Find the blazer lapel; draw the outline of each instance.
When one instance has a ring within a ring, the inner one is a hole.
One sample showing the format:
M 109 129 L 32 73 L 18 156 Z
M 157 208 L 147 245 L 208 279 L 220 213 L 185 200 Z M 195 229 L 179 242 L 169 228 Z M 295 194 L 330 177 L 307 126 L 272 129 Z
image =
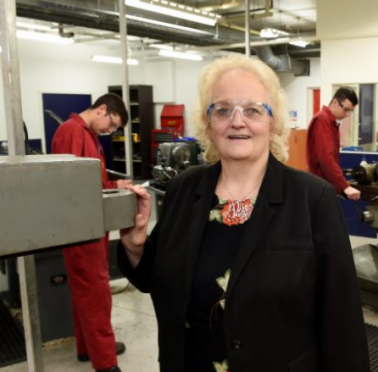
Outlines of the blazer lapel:
M 270 155 L 267 168 L 254 209 L 245 229 L 238 252 L 233 265 L 230 279 L 227 290 L 227 296 L 229 301 L 234 288 L 245 266 L 252 256 L 260 240 L 263 236 L 268 228 L 271 221 L 274 215 L 274 210 L 271 206 L 271 204 L 283 203 L 283 169 L 282 164 L 277 161 L 272 155 Z
M 186 287 L 189 293 L 200 247 L 204 231 L 208 222 L 209 214 L 217 183 L 221 168 L 220 163 L 219 162 L 214 165 L 209 167 L 209 169 L 200 181 L 195 191 L 195 195 L 197 196 L 197 200 L 193 206 L 191 218 L 188 222 L 189 226 L 188 227 L 189 230 L 186 257 Z

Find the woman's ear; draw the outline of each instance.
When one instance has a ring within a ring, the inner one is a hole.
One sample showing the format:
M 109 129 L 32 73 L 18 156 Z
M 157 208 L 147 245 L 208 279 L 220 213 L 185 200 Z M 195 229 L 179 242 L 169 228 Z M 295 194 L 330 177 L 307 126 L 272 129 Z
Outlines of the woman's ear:
M 213 142 L 212 133 L 211 128 L 209 123 L 205 124 L 207 125 L 206 130 L 206 135 L 209 140 L 209 141 Z
M 273 118 L 272 117 L 270 124 L 270 140 L 272 140 L 277 131 L 276 128 L 276 126 Z

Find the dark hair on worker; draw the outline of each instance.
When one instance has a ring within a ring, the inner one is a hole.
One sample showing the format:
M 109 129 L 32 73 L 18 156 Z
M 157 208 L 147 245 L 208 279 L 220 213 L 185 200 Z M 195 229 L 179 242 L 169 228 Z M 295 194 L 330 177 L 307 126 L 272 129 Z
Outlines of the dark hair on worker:
M 117 114 L 120 116 L 123 127 L 127 124 L 129 116 L 125 106 L 124 102 L 120 96 L 114 93 L 108 93 L 100 97 L 94 102 L 90 108 L 90 109 L 94 109 L 104 104 L 108 107 L 107 108 L 108 113 L 113 114 Z
M 356 106 L 358 104 L 358 100 L 357 96 L 355 92 L 351 87 L 346 86 L 344 87 L 340 87 L 335 93 L 333 97 L 333 99 L 337 99 L 338 100 L 343 101 L 346 99 L 347 99 L 351 102 L 353 106 Z

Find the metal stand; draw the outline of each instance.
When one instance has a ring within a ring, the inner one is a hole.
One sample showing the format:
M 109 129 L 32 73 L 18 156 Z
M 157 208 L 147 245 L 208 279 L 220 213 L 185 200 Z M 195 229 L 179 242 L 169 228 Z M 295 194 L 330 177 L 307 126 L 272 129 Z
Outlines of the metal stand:
M 21 100 L 21 94 L 18 59 L 16 33 L 16 9 L 15 0 L 2 0 L 0 3 L 0 23 L 2 54 L 2 71 L 4 92 L 5 112 L 7 127 L 8 151 L 10 155 L 25 155 L 25 146 L 23 138 L 23 126 Z M 31 255 L 18 258 L 18 266 L 20 277 L 21 294 L 26 344 L 27 348 L 28 372 L 43 372 L 41 332 L 40 328 L 38 307 L 35 269 L 34 256 Z

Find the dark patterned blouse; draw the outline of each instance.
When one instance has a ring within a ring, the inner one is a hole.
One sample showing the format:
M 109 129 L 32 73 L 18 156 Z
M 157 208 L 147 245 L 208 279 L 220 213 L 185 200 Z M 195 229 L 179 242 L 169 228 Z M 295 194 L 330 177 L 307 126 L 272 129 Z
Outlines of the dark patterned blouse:
M 202 242 L 192 285 L 192 292 L 187 315 L 185 372 L 229 372 L 223 332 L 223 313 L 226 306 L 225 298 L 233 262 L 240 244 L 245 226 L 244 222 L 249 219 L 257 197 L 240 201 L 221 199 L 215 195 Z

